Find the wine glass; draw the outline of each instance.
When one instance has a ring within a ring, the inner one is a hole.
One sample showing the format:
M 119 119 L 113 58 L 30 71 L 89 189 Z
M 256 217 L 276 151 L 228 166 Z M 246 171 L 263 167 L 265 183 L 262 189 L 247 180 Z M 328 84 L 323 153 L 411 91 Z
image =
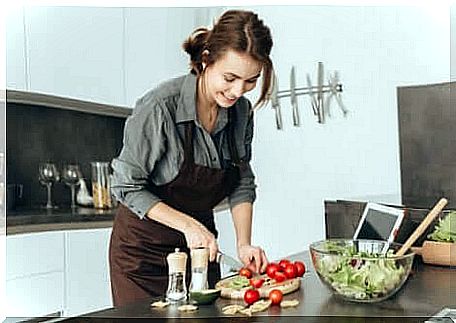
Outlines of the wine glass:
M 39 180 L 41 184 L 46 186 L 47 188 L 47 202 L 45 206 L 42 206 L 47 209 L 53 209 L 58 207 L 54 205 L 53 205 L 52 201 L 51 192 L 51 188 L 53 184 L 54 183 L 58 181 L 59 181 L 59 173 L 54 163 L 40 163 L 39 166 Z
M 76 208 L 75 197 L 75 187 L 79 184 L 79 180 L 81 177 L 81 172 L 78 165 L 76 164 L 69 164 L 64 166 L 62 176 L 63 181 L 71 188 L 71 207 L 72 209 Z

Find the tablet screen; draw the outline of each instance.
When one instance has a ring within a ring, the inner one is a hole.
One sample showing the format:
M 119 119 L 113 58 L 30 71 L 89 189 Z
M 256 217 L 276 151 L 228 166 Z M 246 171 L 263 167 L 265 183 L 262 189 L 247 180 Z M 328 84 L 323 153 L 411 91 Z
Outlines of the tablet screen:
M 357 235 L 357 239 L 388 240 L 393 230 L 398 217 L 397 215 L 392 214 L 373 209 L 369 209 L 364 221 Z

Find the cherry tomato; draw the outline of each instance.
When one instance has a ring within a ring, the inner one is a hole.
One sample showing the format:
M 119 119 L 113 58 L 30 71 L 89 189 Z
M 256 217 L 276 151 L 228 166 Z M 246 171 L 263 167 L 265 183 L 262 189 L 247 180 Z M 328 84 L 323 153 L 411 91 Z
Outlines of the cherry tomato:
M 283 298 L 283 292 L 277 289 L 274 289 L 270 291 L 269 296 L 269 300 L 270 300 L 272 305 L 279 305 L 281 302 Z
M 244 298 L 244 300 L 249 306 L 260 299 L 260 293 L 255 289 L 249 289 L 245 291 Z
M 251 278 L 249 281 L 250 285 L 255 288 L 260 288 L 263 284 L 265 280 L 261 278 Z
M 296 277 L 302 277 L 304 274 L 306 270 L 305 264 L 303 262 L 299 261 L 295 261 L 294 264 L 294 266 L 296 270 Z
M 245 268 L 241 268 L 243 269 L 240 269 L 239 274 L 241 276 L 245 276 L 245 277 L 250 279 L 252 277 L 252 273 L 249 269 Z
M 275 274 L 274 279 L 279 283 L 284 281 L 288 278 L 287 277 L 284 272 L 277 271 Z
M 296 270 L 294 265 L 290 263 L 285 266 L 284 271 L 283 271 L 287 278 L 291 279 L 296 277 Z
M 274 263 L 270 263 L 267 265 L 266 272 L 268 277 L 272 279 L 275 277 L 275 273 L 278 271 L 280 271 L 280 266 L 278 264 Z
M 279 265 L 283 271 L 285 269 L 286 265 L 290 264 L 290 261 L 286 259 L 282 259 L 281 261 L 280 259 Z

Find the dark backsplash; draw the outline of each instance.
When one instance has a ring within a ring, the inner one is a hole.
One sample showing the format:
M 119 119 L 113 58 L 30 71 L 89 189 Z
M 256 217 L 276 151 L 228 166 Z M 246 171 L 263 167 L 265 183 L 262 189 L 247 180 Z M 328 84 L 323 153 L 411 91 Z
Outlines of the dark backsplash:
M 90 161 L 110 161 L 119 154 L 122 147 L 123 133 L 125 118 L 108 116 L 50 107 L 13 103 L 7 102 L 7 156 L 7 184 L 23 184 L 23 198 L 18 201 L 18 205 L 25 208 L 35 208 L 46 203 L 46 188 L 38 182 L 38 168 L 40 162 L 55 162 L 60 173 L 65 163 L 77 163 L 80 167 L 89 189 L 91 190 L 90 178 L 91 176 Z M 53 188 L 53 202 L 61 207 L 68 207 L 70 203 L 70 188 L 62 182 L 58 182 Z

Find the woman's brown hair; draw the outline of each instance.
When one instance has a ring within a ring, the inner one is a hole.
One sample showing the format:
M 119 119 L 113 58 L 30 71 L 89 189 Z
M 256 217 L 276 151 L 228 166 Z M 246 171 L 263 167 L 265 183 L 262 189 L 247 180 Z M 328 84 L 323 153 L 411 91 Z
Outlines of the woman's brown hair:
M 211 65 L 224 55 L 226 51 L 231 49 L 240 53 L 246 53 L 252 56 L 252 58 L 262 63 L 263 67 L 263 82 L 260 96 L 254 107 L 265 105 L 269 99 L 268 94 L 272 85 L 273 64 L 269 56 L 273 44 L 271 34 L 269 28 L 259 19 L 258 15 L 250 11 L 236 10 L 228 10 L 217 20 L 212 29 L 202 27 L 195 30 L 183 44 L 183 48 L 190 56 L 191 72 L 199 76 L 203 71 L 203 62 L 208 65 Z M 207 50 L 208 56 L 202 53 Z

